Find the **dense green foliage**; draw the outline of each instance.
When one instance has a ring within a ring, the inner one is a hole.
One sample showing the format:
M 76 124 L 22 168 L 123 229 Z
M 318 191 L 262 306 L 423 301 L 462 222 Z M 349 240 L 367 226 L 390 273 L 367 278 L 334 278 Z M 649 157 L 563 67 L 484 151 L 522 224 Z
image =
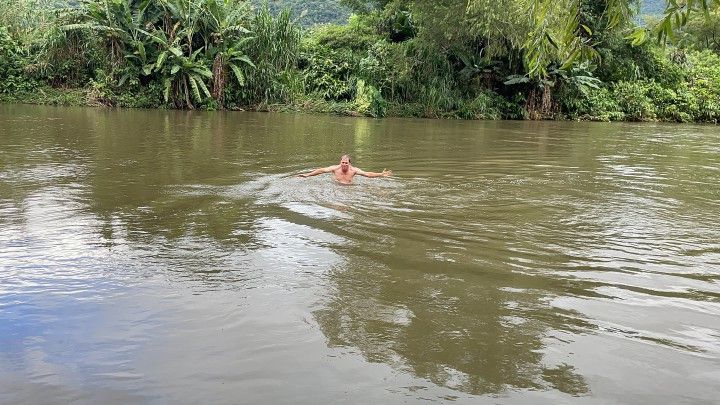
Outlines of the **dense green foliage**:
M 707 18 L 700 19 L 696 19 L 688 23 L 678 35 L 678 39 L 677 44 L 679 47 L 698 50 L 709 49 L 720 54 L 720 9 L 709 13 Z
M 277 10 L 277 4 L 264 3 L 255 7 L 243 0 L 80 0 L 76 2 L 50 0 L 10 0 L 0 6 L 0 100 L 142 107 L 259 109 L 317 111 L 380 117 L 387 115 L 474 119 L 570 118 L 604 120 L 717 121 L 720 117 L 720 65 L 717 36 L 720 19 L 717 8 L 709 9 L 706 17 L 673 23 L 673 45 L 640 40 L 638 32 L 653 33 L 663 39 L 667 17 L 638 28 L 633 17 L 637 3 L 605 0 L 545 2 L 523 0 L 495 3 L 484 0 L 368 0 L 342 0 L 342 4 L 356 11 L 344 24 L 322 24 L 303 29 L 298 10 Z M 717 4 L 696 1 L 681 12 L 699 14 L 698 7 Z
M 0 82 L 0 92 L 5 93 L 20 91 L 25 84 L 23 72 L 23 54 L 21 46 L 12 38 L 5 27 L 0 27 L 0 78 L 3 78 Z
M 635 80 L 621 80 L 581 98 L 574 112 L 589 118 L 607 120 L 658 120 L 685 122 L 694 121 L 717 122 L 720 118 L 720 56 L 708 51 L 699 53 L 691 53 L 683 63 L 685 74 L 676 82 L 666 82 L 650 78 Z

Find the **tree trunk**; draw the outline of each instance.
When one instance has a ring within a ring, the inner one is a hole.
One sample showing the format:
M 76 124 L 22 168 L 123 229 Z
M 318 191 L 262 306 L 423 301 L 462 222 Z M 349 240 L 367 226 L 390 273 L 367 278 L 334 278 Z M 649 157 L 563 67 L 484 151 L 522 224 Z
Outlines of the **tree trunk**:
M 531 120 L 551 119 L 554 118 L 557 112 L 557 107 L 552 97 L 552 87 L 546 83 L 542 89 L 542 90 L 535 88 L 529 92 L 526 104 L 526 109 Z
M 224 105 L 224 90 L 226 86 L 227 82 L 227 69 L 223 60 L 222 54 L 218 53 L 215 58 L 213 64 L 213 83 L 212 96 L 218 103 L 221 109 Z

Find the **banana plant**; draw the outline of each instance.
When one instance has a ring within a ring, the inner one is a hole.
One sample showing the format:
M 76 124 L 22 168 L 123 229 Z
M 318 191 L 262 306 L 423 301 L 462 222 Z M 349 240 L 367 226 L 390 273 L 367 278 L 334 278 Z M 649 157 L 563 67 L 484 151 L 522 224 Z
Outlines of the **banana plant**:
M 561 66 L 553 66 L 548 69 L 548 76 L 539 79 L 528 75 L 510 75 L 504 83 L 506 85 L 527 85 L 541 89 L 548 87 L 555 87 L 557 84 L 574 87 L 582 93 L 586 94 L 593 89 L 599 89 L 602 82 L 592 75 L 594 68 L 587 60 L 579 63 L 575 63 L 569 68 L 565 68 Z
M 224 95 L 225 89 L 228 83 L 228 72 L 232 72 L 238 86 L 242 87 L 245 86 L 245 78 L 244 69 L 248 67 L 254 68 L 256 67 L 250 59 L 241 49 L 243 44 L 253 39 L 250 37 L 245 37 L 233 46 L 221 51 L 217 52 L 213 64 L 213 88 L 212 95 L 219 103 L 221 107 L 224 102 Z
M 163 94 L 165 102 L 169 102 L 171 97 L 175 106 L 179 108 L 183 107 L 194 109 L 193 99 L 197 102 L 201 102 L 207 97 L 212 96 L 205 82 L 206 79 L 212 79 L 213 75 L 207 65 L 207 61 L 200 55 L 204 48 L 199 48 L 188 55 L 184 48 L 188 47 L 182 42 L 187 33 L 182 29 L 177 32 L 178 35 L 169 38 L 164 31 L 159 30 L 152 33 L 142 30 L 159 48 L 159 52 L 156 59 L 143 67 L 143 74 L 148 75 L 155 73 L 161 76 L 164 88 Z
M 206 48 L 214 47 L 219 48 L 227 48 L 235 43 L 233 42 L 250 32 L 245 26 L 250 14 L 251 9 L 249 3 L 244 0 L 203 0 L 205 5 L 205 12 L 201 21 L 200 31 L 204 33 L 203 38 Z
M 113 79 L 117 86 L 121 86 L 130 78 L 137 75 L 138 69 L 128 68 L 125 62 L 130 62 L 130 66 L 142 66 L 147 63 L 146 43 L 140 31 L 141 28 L 152 23 L 158 16 L 157 11 L 153 6 L 153 0 L 82 0 L 80 9 L 85 21 L 80 23 L 66 24 L 60 28 L 68 32 L 86 30 L 99 33 L 104 39 L 108 51 L 111 70 L 110 77 L 114 78 L 117 71 L 125 72 L 117 81 Z
M 246 68 L 255 66 L 243 50 L 248 42 L 255 38 L 250 36 L 250 31 L 243 26 L 247 20 L 250 10 L 248 2 L 241 0 L 205 0 L 207 13 L 203 21 L 203 31 L 212 34 L 208 36 L 204 36 L 209 53 L 214 56 L 212 71 L 213 75 L 213 84 L 212 95 L 223 107 L 225 89 L 229 83 L 230 71 L 234 77 L 239 87 L 245 86 L 245 76 L 244 72 Z
M 168 59 L 167 65 L 161 71 L 164 77 L 163 81 L 164 87 L 164 98 L 166 102 L 169 100 L 170 93 L 172 88 L 175 105 L 179 107 L 183 106 L 184 100 L 184 107 L 194 109 L 190 95 L 198 102 L 202 102 L 207 97 L 211 97 L 211 94 L 204 81 L 206 79 L 212 79 L 212 72 L 207 68 L 205 59 L 198 59 L 198 55 L 201 53 L 202 49 L 198 49 L 189 56 L 172 54 Z
M 214 96 L 222 106 L 224 90 L 230 80 L 235 80 L 239 86 L 244 86 L 247 69 L 255 66 L 244 51 L 246 43 L 251 40 L 249 32 L 244 26 L 250 12 L 249 3 L 243 0 L 77 0 L 81 3 L 79 23 L 65 25 L 64 30 L 82 30 L 98 33 L 105 43 L 111 66 L 110 77 L 114 85 L 121 86 L 129 79 L 146 77 L 150 81 L 163 82 L 165 102 L 172 101 L 177 108 L 194 108 L 196 104 Z M 207 88 L 212 83 L 213 93 Z
M 101 33 L 105 36 L 112 60 L 115 65 L 121 64 L 127 54 L 133 52 L 139 41 L 138 29 L 147 22 L 145 13 L 152 1 L 148 0 L 143 0 L 135 2 L 131 0 L 83 0 L 82 5 L 87 22 L 78 24 L 69 24 L 62 27 L 66 30 L 89 29 Z

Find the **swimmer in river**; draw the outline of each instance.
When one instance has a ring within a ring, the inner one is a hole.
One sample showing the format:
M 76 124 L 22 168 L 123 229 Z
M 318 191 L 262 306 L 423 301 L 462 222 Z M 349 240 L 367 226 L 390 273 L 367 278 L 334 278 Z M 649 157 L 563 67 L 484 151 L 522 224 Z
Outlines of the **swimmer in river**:
M 387 177 L 392 175 L 391 171 L 385 169 L 381 172 L 366 172 L 356 167 L 352 166 L 350 155 L 343 155 L 340 160 L 340 164 L 323 168 L 319 168 L 307 173 L 300 174 L 299 176 L 304 178 L 325 173 L 333 173 L 335 180 L 342 184 L 351 184 L 354 176 L 359 175 L 372 178 L 381 177 Z

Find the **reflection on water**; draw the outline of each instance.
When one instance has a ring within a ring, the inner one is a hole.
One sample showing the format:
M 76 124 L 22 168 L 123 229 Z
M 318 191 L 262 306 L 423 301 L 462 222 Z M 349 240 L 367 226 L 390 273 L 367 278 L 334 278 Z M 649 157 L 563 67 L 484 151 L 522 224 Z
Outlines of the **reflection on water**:
M 583 402 L 618 403 L 705 403 L 715 401 L 720 391 L 720 229 L 714 224 L 720 212 L 720 160 L 714 127 L 619 124 L 376 120 L 270 114 L 176 112 L 0 106 L 0 373 L 0 403 L 79 402 L 350 403 L 431 401 L 536 403 Z M 351 187 L 337 186 L 327 175 L 298 180 L 294 174 L 333 163 L 346 151 L 363 170 L 393 169 L 394 178 L 360 179 Z
M 510 387 L 526 389 L 546 389 L 552 387 L 574 396 L 589 392 L 584 379 L 569 366 L 561 364 L 550 367 L 543 364 L 543 337 L 547 327 L 537 319 L 554 320 L 554 327 L 573 330 L 572 319 L 564 319 L 566 314 L 554 314 L 547 310 L 547 303 L 540 293 L 523 289 L 503 287 L 504 283 L 485 279 L 493 284 L 476 284 L 477 279 L 455 268 L 461 275 L 451 278 L 446 274 L 418 274 L 414 268 L 390 269 L 365 264 L 362 276 L 345 272 L 334 275 L 338 284 L 327 307 L 316 311 L 315 315 L 331 346 L 357 348 L 368 361 L 386 363 L 442 386 L 476 395 L 502 392 Z M 374 282 L 361 282 L 369 276 Z

